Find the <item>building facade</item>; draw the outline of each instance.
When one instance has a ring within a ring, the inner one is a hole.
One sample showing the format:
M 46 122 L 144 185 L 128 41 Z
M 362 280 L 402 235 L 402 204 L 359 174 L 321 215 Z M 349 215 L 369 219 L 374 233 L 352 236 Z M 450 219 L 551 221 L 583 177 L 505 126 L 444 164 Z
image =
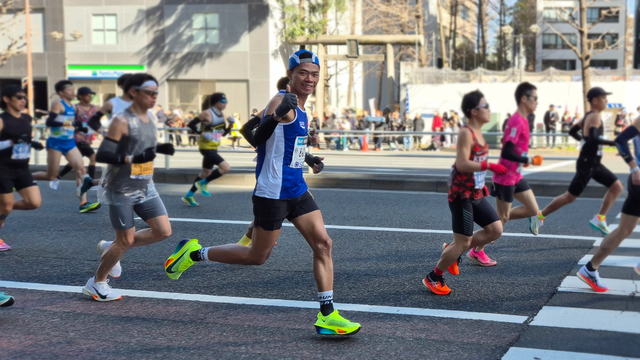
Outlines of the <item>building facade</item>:
M 32 0 L 33 62 L 36 96 L 36 108 L 42 108 L 54 94 L 52 84 L 61 79 L 70 78 L 76 86 L 90 86 L 97 94 L 96 103 L 120 94 L 116 86 L 116 78 L 124 73 L 147 72 L 155 76 L 160 82 L 159 104 L 172 110 L 180 105 L 183 111 L 199 111 L 208 105 L 208 96 L 214 92 L 225 92 L 229 101 L 227 112 L 239 112 L 242 120 L 246 121 L 251 109 L 264 107 L 275 92 L 277 79 L 285 74 L 285 62 L 281 56 L 274 56 L 279 46 L 274 12 L 267 0 L 87 0 Z M 0 71 L 0 82 L 18 81 L 26 76 L 25 55 L 13 57 Z M 65 35 L 58 42 L 50 36 L 54 30 Z
M 555 9 L 567 9 L 574 17 L 579 18 L 578 1 L 538 1 L 537 9 L 538 13 L 538 24 L 541 30 L 536 43 L 536 71 L 541 71 L 547 68 L 552 67 L 561 70 L 576 70 L 581 69 L 581 64 L 573 50 L 552 29 L 562 34 L 571 44 L 579 48 L 579 32 L 569 24 L 564 13 Z M 618 46 L 613 49 L 595 54 L 592 58 L 590 66 L 596 69 L 618 69 L 624 68 L 625 60 L 625 39 L 627 15 L 625 0 L 613 0 L 609 1 L 594 1 L 587 10 L 587 22 L 591 25 L 603 17 L 602 21 L 589 30 L 588 37 L 595 40 L 605 33 L 604 38 L 610 46 L 620 41 Z M 604 12 L 613 8 L 619 8 L 618 12 L 606 17 Z M 601 47 L 605 46 L 604 42 L 595 45 Z

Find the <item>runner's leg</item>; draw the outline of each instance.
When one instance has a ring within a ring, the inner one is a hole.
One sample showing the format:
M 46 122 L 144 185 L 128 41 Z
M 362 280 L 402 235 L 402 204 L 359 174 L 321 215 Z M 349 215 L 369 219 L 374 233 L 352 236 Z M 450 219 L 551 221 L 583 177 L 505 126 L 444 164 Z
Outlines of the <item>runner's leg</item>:
M 58 151 L 48 147 L 47 152 L 47 171 L 45 172 L 42 171 L 33 173 L 34 180 L 42 180 L 51 181 L 55 179 L 57 175 L 59 168 L 60 162 L 62 155 L 62 153 Z

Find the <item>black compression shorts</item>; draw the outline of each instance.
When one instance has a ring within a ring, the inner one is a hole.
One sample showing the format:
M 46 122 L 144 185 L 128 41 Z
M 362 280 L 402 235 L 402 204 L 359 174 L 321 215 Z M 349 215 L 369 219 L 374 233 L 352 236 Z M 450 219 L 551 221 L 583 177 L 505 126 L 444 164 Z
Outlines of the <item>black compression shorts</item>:
M 530 190 L 529 184 L 523 178 L 515 185 L 503 185 L 493 182 L 490 195 L 498 199 L 507 203 L 513 203 L 514 198 L 514 194 L 519 193 Z
M 272 199 L 260 197 L 254 195 L 252 199 L 253 201 L 254 225 L 268 231 L 280 230 L 284 219 L 291 221 L 296 218 L 319 209 L 311 193 L 308 191 L 296 198 L 286 199 Z
M 218 165 L 223 162 L 225 161 L 219 154 L 217 150 L 206 150 L 200 149 L 200 152 L 203 156 L 202 168 L 205 169 L 213 169 L 214 165 Z
M 452 228 L 454 233 L 460 234 L 466 236 L 473 236 L 474 222 L 483 228 L 495 222 L 500 220 L 496 212 L 486 199 L 485 197 L 477 200 L 467 199 L 460 199 L 458 198 L 453 201 L 449 201 L 449 205 L 452 217 Z
M 82 141 L 76 141 L 76 146 L 80 152 L 83 157 L 87 157 L 88 158 L 92 156 L 96 152 L 92 149 L 91 145 L 86 142 Z
M 37 185 L 33 178 L 31 173 L 28 167 L 20 168 L 12 168 L 5 166 L 0 165 L 0 194 L 11 194 L 14 190 L 19 191 L 28 187 L 35 186 Z
M 567 191 L 572 195 L 578 197 L 585 189 L 591 179 L 592 179 L 608 188 L 612 186 L 618 179 L 614 174 L 601 163 L 594 164 L 587 159 L 579 158 L 576 163 L 576 173 Z
M 623 205 L 622 209 L 622 213 L 628 215 L 636 217 L 640 217 L 640 185 L 634 185 L 632 182 L 632 175 L 629 175 L 627 187 L 628 193 L 627 197 Z

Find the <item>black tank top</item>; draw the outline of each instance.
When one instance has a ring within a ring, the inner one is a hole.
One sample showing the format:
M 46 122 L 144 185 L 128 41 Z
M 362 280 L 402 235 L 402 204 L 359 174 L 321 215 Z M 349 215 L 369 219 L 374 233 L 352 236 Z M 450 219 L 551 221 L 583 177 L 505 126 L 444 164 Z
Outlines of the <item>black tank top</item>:
M 583 135 L 585 139 L 585 142 L 581 149 L 580 157 L 599 161 L 602 157 L 602 145 L 600 145 L 594 141 L 587 141 L 589 134 L 584 130 L 585 118 L 594 111 L 589 111 L 582 120 L 583 128 Z M 604 127 L 602 121 L 598 129 L 597 134 L 600 139 L 604 135 Z
M 27 133 L 31 138 L 32 127 L 31 122 L 32 120 L 30 116 L 22 113 L 20 118 L 16 118 L 7 112 L 3 112 L 0 116 L 3 122 L 3 127 L 0 133 L 0 141 L 4 141 L 18 138 Z M 12 159 L 13 147 L 6 149 L 0 150 L 0 165 L 8 165 L 13 168 L 24 167 L 28 167 L 29 159 Z

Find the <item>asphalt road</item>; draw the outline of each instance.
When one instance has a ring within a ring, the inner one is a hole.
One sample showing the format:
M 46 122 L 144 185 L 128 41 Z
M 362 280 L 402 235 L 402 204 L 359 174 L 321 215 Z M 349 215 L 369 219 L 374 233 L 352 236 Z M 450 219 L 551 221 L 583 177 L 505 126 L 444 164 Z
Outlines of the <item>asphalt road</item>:
M 317 335 L 313 327 L 317 309 L 311 250 L 294 228 L 285 227 L 268 263 L 257 268 L 209 263 L 197 264 L 174 283 L 164 275 L 163 263 L 182 238 L 197 238 L 205 247 L 239 241 L 251 217 L 251 188 L 215 187 L 211 199 L 196 195 L 201 207 L 188 208 L 179 200 L 189 186 L 157 185 L 172 220 L 173 236 L 161 243 L 129 251 L 122 260 L 123 275 L 111 281 L 113 288 L 131 290 L 120 302 L 98 303 L 78 292 L 98 266 L 97 241 L 114 238 L 105 207 L 91 214 L 78 214 L 73 183 L 64 181 L 57 192 L 42 183 L 43 206 L 37 211 L 12 213 L 0 235 L 14 249 L 0 254 L 0 289 L 17 297 L 15 306 L 0 309 L 0 359 L 49 359 L 72 358 L 95 359 L 217 358 L 288 359 L 314 358 L 387 359 L 500 359 L 557 359 L 562 352 L 577 353 L 576 359 L 602 358 L 603 354 L 625 358 L 640 357 L 640 279 L 628 265 L 640 261 L 640 240 L 627 241 L 612 255 L 615 261 L 601 269 L 602 277 L 622 282 L 620 295 L 582 293 L 584 286 L 572 284 L 580 263 L 594 251 L 593 244 L 600 236 L 587 225 L 601 202 L 582 198 L 548 218 L 538 238 L 529 234 L 526 220 L 506 223 L 504 236 L 487 250 L 499 265 L 484 269 L 463 259 L 460 276 L 445 276 L 454 293 L 445 297 L 432 295 L 420 282 L 438 260 L 442 243 L 451 241 L 449 213 L 445 194 L 321 189 L 313 190 L 334 243 L 335 300 L 342 315 L 363 325 L 361 332 L 350 338 L 325 338 Z M 616 202 L 608 220 L 614 224 L 623 202 Z M 552 199 L 539 198 L 540 207 Z

